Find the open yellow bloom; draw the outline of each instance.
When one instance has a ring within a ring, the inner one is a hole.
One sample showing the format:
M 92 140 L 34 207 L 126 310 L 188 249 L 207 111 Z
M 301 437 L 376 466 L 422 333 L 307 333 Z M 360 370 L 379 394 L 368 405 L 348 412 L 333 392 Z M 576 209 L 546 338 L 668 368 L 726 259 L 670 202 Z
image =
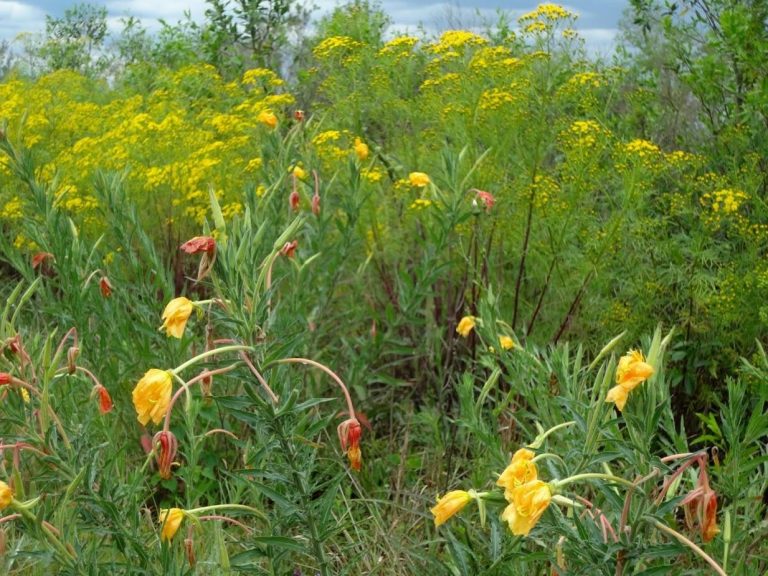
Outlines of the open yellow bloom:
M 502 520 L 506 522 L 514 535 L 526 536 L 538 521 L 551 502 L 552 494 L 548 484 L 539 480 L 533 480 L 515 488 L 512 492 L 509 506 L 502 512 Z
M 13 492 L 9 485 L 3 481 L 0 481 L 0 511 L 4 509 L 10 505 L 13 499 Z
M 354 144 L 354 150 L 357 157 L 361 162 L 367 159 L 369 155 L 369 148 L 360 138 L 356 138 Z
M 469 336 L 470 332 L 475 328 L 476 324 L 475 318 L 472 316 L 464 316 L 460 321 L 456 328 L 456 332 L 465 338 Z
M 512 502 L 512 491 L 516 488 L 533 480 L 537 480 L 537 468 L 533 460 L 535 454 L 530 450 L 523 448 L 516 451 L 512 458 L 510 463 L 497 480 L 497 485 L 505 489 L 505 497 Z
M 269 110 L 264 110 L 259 113 L 257 117 L 257 121 L 266 126 L 273 129 L 277 126 L 278 122 L 277 116 L 273 112 Z
M 149 369 L 137 384 L 132 393 L 133 402 L 137 413 L 137 419 L 142 425 L 146 425 L 151 419 L 157 425 L 164 418 L 171 399 L 172 387 L 172 377 L 170 372 L 157 369 Z
M 416 187 L 422 188 L 428 185 L 431 181 L 428 175 L 424 173 L 420 172 L 411 172 L 409 175 L 409 181 L 411 186 Z
M 184 510 L 177 508 L 173 508 L 169 509 L 161 509 L 159 516 L 159 522 L 162 526 L 161 533 L 161 541 L 170 541 L 175 535 L 178 530 L 185 515 Z
M 635 350 L 630 350 L 626 355 L 622 356 L 619 362 L 616 373 L 616 381 L 617 385 L 609 390 L 606 398 L 606 402 L 614 402 L 620 411 L 623 411 L 629 393 L 641 383 L 649 378 L 653 375 L 654 371 L 653 367 L 647 363 L 641 351 Z
M 508 336 L 500 336 L 499 339 L 500 346 L 505 350 L 510 350 L 514 348 L 514 342 L 512 338 Z
M 188 299 L 184 297 L 179 297 L 170 301 L 165 308 L 162 315 L 163 324 L 160 328 L 165 330 L 167 335 L 178 338 L 182 337 L 187 322 L 194 308 L 194 304 Z
M 462 510 L 473 498 L 469 492 L 461 490 L 455 490 L 445 494 L 431 510 L 434 517 L 435 526 L 438 527 L 444 523 L 453 516 Z

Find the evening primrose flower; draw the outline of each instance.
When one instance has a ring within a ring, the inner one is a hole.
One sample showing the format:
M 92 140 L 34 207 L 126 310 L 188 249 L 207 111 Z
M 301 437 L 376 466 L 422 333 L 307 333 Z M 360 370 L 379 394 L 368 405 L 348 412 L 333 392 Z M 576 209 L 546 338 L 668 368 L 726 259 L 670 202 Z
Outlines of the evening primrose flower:
M 132 393 L 133 403 L 137 413 L 137 419 L 142 425 L 146 425 L 151 419 L 157 425 L 164 418 L 171 400 L 172 386 L 172 376 L 169 371 L 154 369 L 149 369 L 137 384 Z
M 512 338 L 508 336 L 500 336 L 499 339 L 500 346 L 505 350 L 510 350 L 514 348 L 514 342 Z
M 469 492 L 461 490 L 454 490 L 444 495 L 431 510 L 434 517 L 435 526 L 438 527 L 444 523 L 453 516 L 462 510 L 474 497 Z
M 357 157 L 361 162 L 367 159 L 369 155 L 369 147 L 359 138 L 355 138 L 354 146 L 354 150 Z
M 1 511 L 10 505 L 13 499 L 13 492 L 9 485 L 3 481 L 0 481 L 0 511 Z
M 168 509 L 161 509 L 158 519 L 160 524 L 162 525 L 161 534 L 161 541 L 169 541 L 174 537 L 180 526 L 185 515 L 184 510 L 177 508 L 172 508 Z
M 464 316 L 460 321 L 456 328 L 456 332 L 465 338 L 469 336 L 470 332 L 474 329 L 476 325 L 476 321 L 475 317 L 471 316 Z
M 622 357 L 619 362 L 616 373 L 616 381 L 617 385 L 609 390 L 606 398 L 606 402 L 614 402 L 619 410 L 623 411 L 629 393 L 641 383 L 651 377 L 654 373 L 654 369 L 650 364 L 646 363 L 642 352 L 637 350 L 630 350 L 627 354 Z
M 537 468 L 533 460 L 535 453 L 525 448 L 521 448 L 515 452 L 510 463 L 497 480 L 497 485 L 505 489 L 505 496 L 511 503 L 514 489 L 522 485 L 537 479 Z
M 502 514 L 502 520 L 506 522 L 514 535 L 526 536 L 538 521 L 551 502 L 552 493 L 548 484 L 540 480 L 536 479 L 514 488 L 508 499 L 510 503 Z
M 165 330 L 167 335 L 178 338 L 182 337 L 187 322 L 194 308 L 194 304 L 188 299 L 184 297 L 179 297 L 170 301 L 165 308 L 162 315 L 163 324 L 160 328 Z
M 411 172 L 409 175 L 409 181 L 411 186 L 421 188 L 425 187 L 430 184 L 431 180 L 427 174 L 420 172 Z

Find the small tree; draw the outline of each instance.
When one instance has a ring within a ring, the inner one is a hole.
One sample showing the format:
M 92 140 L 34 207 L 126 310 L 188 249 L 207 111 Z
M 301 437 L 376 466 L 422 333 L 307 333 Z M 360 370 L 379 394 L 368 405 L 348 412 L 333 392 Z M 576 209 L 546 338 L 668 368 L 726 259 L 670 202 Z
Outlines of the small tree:
M 71 69 L 87 74 L 96 74 L 107 68 L 107 58 L 101 52 L 107 33 L 107 11 L 105 7 L 86 4 L 79 4 L 66 10 L 61 18 L 46 16 L 46 25 L 45 38 L 39 49 L 39 57 L 43 60 L 45 68 L 50 70 Z

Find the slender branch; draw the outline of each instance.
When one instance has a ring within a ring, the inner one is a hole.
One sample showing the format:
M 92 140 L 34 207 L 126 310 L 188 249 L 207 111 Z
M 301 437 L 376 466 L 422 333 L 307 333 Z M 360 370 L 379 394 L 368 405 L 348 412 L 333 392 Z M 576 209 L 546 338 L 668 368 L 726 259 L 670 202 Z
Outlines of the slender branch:
M 303 358 L 285 358 L 275 361 L 275 363 L 297 363 L 312 366 L 321 370 L 330 376 L 337 384 L 341 389 L 346 400 L 350 419 L 356 418 L 353 404 L 348 390 L 345 384 L 337 374 L 329 368 L 322 364 L 312 360 Z
M 719 576 L 727 576 L 726 573 L 712 557 L 707 554 L 698 546 L 693 542 L 673 529 L 663 524 L 654 518 L 648 517 L 643 518 L 648 522 L 652 524 L 658 529 L 677 539 L 678 541 L 688 547 L 711 566 Z

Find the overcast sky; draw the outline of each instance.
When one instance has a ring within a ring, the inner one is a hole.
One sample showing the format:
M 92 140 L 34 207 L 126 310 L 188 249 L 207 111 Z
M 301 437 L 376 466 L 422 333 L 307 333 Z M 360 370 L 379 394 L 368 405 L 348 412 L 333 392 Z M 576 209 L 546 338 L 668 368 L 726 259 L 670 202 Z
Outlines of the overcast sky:
M 428 30 L 445 29 L 460 22 L 466 26 L 477 21 L 477 10 L 483 16 L 492 19 L 499 8 L 509 11 L 516 16 L 534 9 L 541 2 L 522 0 L 462 0 L 458 1 L 380 0 L 385 12 L 390 15 L 397 30 L 415 30 L 421 23 Z M 174 23 L 182 18 L 185 10 L 189 10 L 195 20 L 201 20 L 206 6 L 205 0 L 111 0 L 101 1 L 91 0 L 90 4 L 106 5 L 110 16 L 110 29 L 120 30 L 119 17 L 131 15 L 141 19 L 149 29 L 157 28 L 157 20 L 162 19 Z M 563 4 L 579 15 L 578 28 L 592 50 L 605 53 L 610 50 L 619 20 L 624 10 L 628 5 L 628 0 L 571 0 Z M 21 32 L 38 32 L 44 29 L 45 14 L 60 16 L 66 8 L 79 2 L 68 0 L 0 0 L 0 39 L 12 40 Z M 313 0 L 318 9 L 315 16 L 341 3 L 334 0 Z

